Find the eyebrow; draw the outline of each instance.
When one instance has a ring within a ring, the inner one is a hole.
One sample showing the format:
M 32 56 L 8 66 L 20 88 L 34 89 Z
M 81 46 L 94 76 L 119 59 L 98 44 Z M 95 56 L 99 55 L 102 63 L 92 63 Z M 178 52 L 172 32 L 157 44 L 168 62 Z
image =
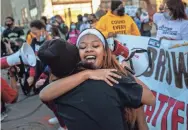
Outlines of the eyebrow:
M 100 40 L 95 40 L 91 41 L 91 43 L 96 42 L 100 42 Z M 82 41 L 84 42 L 80 42 L 80 44 L 84 43 L 88 43 L 86 42 Z

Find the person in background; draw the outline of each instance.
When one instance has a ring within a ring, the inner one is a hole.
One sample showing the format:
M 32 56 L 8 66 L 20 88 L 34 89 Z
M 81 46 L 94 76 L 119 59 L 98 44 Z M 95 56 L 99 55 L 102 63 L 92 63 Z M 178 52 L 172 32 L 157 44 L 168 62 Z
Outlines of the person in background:
M 76 29 L 76 25 L 73 21 L 70 26 L 70 30 L 67 36 L 67 38 L 68 42 L 74 45 L 75 45 L 80 32 L 80 31 Z
M 162 3 L 159 8 L 159 12 L 156 12 L 153 16 L 153 22 L 155 25 L 157 30 L 156 20 L 157 21 L 159 21 L 161 17 L 161 14 L 165 13 L 164 12 L 164 5 Z
M 81 26 L 83 22 L 82 19 L 83 18 L 81 14 L 80 13 L 77 17 L 78 22 L 76 24 L 76 29 L 79 30 L 80 30 L 80 26 Z
M 52 16 L 51 21 L 52 25 L 56 26 L 58 29 L 60 35 L 60 39 L 61 38 L 65 40 L 66 40 L 66 36 L 68 32 L 68 28 L 64 21 L 60 15 L 57 15 L 53 17 Z
M 143 9 L 140 17 L 141 25 L 141 35 L 144 36 L 151 37 L 151 33 L 152 25 L 151 18 L 150 20 L 149 13 L 146 11 L 144 10 Z
M 53 39 L 57 39 L 60 38 L 60 35 L 57 27 L 53 26 L 52 26 L 50 31 L 51 33 L 51 35 Z
M 81 32 L 86 29 L 89 28 L 90 28 L 90 23 L 88 22 L 88 18 L 84 16 L 82 20 L 83 22 L 80 27 L 80 32 Z
M 141 30 L 141 23 L 140 18 L 138 12 L 137 12 L 134 18 L 134 20 L 139 30 Z
M 159 13 L 164 13 L 164 5 L 162 3 L 159 8 Z
M 35 20 L 30 23 L 30 28 L 31 32 L 35 35 L 35 39 L 34 37 L 31 44 L 31 46 L 35 53 L 37 57 L 37 63 L 35 67 L 30 67 L 29 74 L 29 76 L 27 80 L 29 86 L 32 87 L 33 87 L 35 93 L 37 94 L 40 90 L 38 90 L 34 87 L 35 85 L 35 83 L 39 78 L 41 74 L 44 70 L 46 66 L 40 61 L 37 55 L 38 53 L 38 51 L 43 43 L 46 41 L 51 39 L 51 37 L 46 30 L 46 26 L 45 25 L 42 21 L 38 20 Z M 41 88 L 42 90 L 42 87 Z
M 51 26 L 52 25 L 48 24 L 48 20 L 46 16 L 42 16 L 41 19 L 41 20 L 46 26 L 46 31 L 49 32 L 50 32 Z
M 21 37 L 24 36 L 24 32 L 22 28 L 18 27 L 17 28 L 14 24 L 14 18 L 12 17 L 6 17 L 6 21 L 5 24 L 7 28 L 3 31 L 2 37 L 10 40 L 13 41 L 16 39 Z
M 26 37 L 26 42 L 30 45 L 33 39 L 34 37 L 35 39 L 35 35 L 30 31 L 32 30 L 28 30 Z
M 85 12 L 84 17 L 88 18 L 89 14 L 87 12 L 86 14 Z
M 188 40 L 188 22 L 187 17 L 185 11 L 185 7 L 182 1 L 178 0 L 166 0 L 165 5 L 165 12 L 160 15 L 160 19 L 158 20 L 156 20 L 157 28 L 158 26 L 157 35 L 157 39 L 161 39 L 176 40 Z
M 19 70 L 19 68 L 15 66 L 11 66 L 13 67 L 10 67 L 8 71 L 9 73 L 10 81 L 10 85 L 8 84 L 6 80 L 4 80 L 1 76 L 1 90 L 0 88 L 1 94 L 1 121 L 5 119 L 7 116 L 6 112 L 6 108 L 5 104 L 10 103 L 8 104 L 12 104 L 16 102 L 18 98 L 18 94 L 19 90 L 17 84 L 16 78 L 16 74 Z
M 88 17 L 88 21 L 90 24 L 91 28 L 95 28 L 98 20 L 97 19 L 95 15 L 96 14 L 90 14 Z
M 111 4 L 111 11 L 107 11 L 109 12 L 101 18 L 97 24 L 96 28 L 101 31 L 106 38 L 108 37 L 112 37 L 116 35 L 117 34 L 122 34 L 133 35 L 140 36 L 140 32 L 137 26 L 131 17 L 125 14 L 125 11 L 123 3 L 120 1 L 112 1 Z
M 41 19 L 42 22 L 46 25 L 47 25 L 47 17 L 46 16 L 42 16 Z

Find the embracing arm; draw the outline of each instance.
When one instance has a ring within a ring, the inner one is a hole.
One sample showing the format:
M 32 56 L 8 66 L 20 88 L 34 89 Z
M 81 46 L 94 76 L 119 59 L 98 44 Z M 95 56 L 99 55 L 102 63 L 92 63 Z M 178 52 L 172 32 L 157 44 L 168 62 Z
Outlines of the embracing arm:
M 155 97 L 151 91 L 143 82 L 136 78 L 135 77 L 136 82 L 141 85 L 143 89 L 141 102 L 144 104 L 149 105 L 153 105 L 151 106 L 155 105 Z
M 113 83 L 119 83 L 113 78 L 122 78 L 119 75 L 114 73 L 114 72 L 118 71 L 114 69 L 99 69 L 97 70 L 86 70 L 65 78 L 55 81 L 47 86 L 41 91 L 39 97 L 40 95 L 41 100 L 45 101 L 49 101 L 54 99 L 64 94 L 73 89 L 80 84 L 85 81 L 89 79 L 98 80 L 102 80 L 104 81 L 111 86 L 113 86 L 112 82 Z
M 44 101 L 50 101 L 60 96 L 73 89 L 80 84 L 88 79 L 88 71 L 83 71 L 81 72 L 80 72 L 76 74 L 69 76 L 65 78 L 60 79 L 51 83 L 44 88 L 40 93 L 40 95 L 39 95 L 41 100 Z

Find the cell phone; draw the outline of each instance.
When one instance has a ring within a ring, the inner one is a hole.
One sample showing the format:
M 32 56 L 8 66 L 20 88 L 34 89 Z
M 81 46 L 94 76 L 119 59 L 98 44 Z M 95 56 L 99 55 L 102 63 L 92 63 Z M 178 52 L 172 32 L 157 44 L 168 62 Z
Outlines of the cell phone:
M 4 42 L 8 43 L 9 40 L 6 38 L 4 38 L 3 41 Z

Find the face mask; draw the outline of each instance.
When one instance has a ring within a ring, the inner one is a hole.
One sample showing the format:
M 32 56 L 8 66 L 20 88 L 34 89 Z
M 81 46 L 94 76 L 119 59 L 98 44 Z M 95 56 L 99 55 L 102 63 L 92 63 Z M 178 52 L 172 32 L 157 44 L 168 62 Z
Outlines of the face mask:
M 164 17 L 168 20 L 171 20 L 172 18 L 172 16 L 168 13 L 170 12 L 165 12 L 163 13 Z
M 87 18 L 85 17 L 83 17 L 83 22 L 87 22 Z
M 118 16 L 124 16 L 125 12 L 125 10 L 123 6 L 122 8 L 118 9 L 117 12 Z
M 75 25 L 71 25 L 71 29 L 76 29 L 76 26 Z
M 39 42 L 43 42 L 46 38 L 46 36 L 45 35 L 41 35 L 39 41 Z
M 13 24 L 6 24 L 6 25 L 9 29 L 12 25 Z

